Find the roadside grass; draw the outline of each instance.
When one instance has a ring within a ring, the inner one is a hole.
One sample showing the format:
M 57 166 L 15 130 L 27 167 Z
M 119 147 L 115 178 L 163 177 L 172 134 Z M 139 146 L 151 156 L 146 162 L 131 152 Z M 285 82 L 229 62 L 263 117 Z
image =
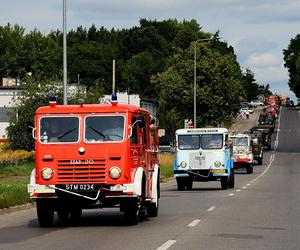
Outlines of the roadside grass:
M 29 181 L 29 177 L 25 176 L 21 177 L 23 178 L 18 177 L 18 178 L 14 177 L 2 179 L 0 179 L 0 209 L 23 204 L 32 202 L 27 192 L 27 185 Z
M 161 182 L 165 182 L 169 179 L 173 177 L 173 163 L 175 159 L 175 155 L 170 153 L 161 153 L 160 156 L 160 168 Z
M 24 163 L 26 164 L 13 166 L 0 167 L 0 178 L 2 178 L 12 176 L 30 176 L 30 174 L 32 170 L 34 167 L 34 163 Z
M 0 209 L 23 204 L 33 202 L 29 197 L 27 190 L 27 185 L 29 181 L 31 171 L 34 167 L 34 163 L 27 163 L 22 165 L 16 166 L 8 166 L 0 169 Z

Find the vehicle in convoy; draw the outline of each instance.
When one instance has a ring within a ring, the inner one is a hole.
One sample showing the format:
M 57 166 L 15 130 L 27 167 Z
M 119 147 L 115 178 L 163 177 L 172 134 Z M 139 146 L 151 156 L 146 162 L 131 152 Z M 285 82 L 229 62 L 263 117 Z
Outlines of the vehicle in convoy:
M 229 139 L 232 144 L 233 148 L 234 167 L 235 169 L 246 168 L 248 174 L 254 173 L 253 172 L 254 157 L 253 155 L 251 143 L 251 139 L 250 135 L 244 134 L 232 134 L 234 135 L 230 135 Z
M 229 137 L 228 130 L 224 128 L 195 128 L 193 129 L 180 129 L 176 131 L 176 152 L 174 166 L 174 175 L 176 178 L 177 184 L 177 188 L 179 191 L 187 189 L 188 190 L 192 189 L 193 183 L 195 181 L 215 181 L 220 180 L 222 189 L 234 188 L 234 170 L 232 154 L 232 147 L 229 141 Z
M 271 149 L 271 142 L 272 128 L 270 127 L 265 126 L 261 125 L 257 125 L 259 126 L 255 126 L 250 129 L 250 133 L 253 134 L 261 134 L 262 140 L 262 144 L 268 148 L 266 149 Z
M 54 213 L 57 212 L 58 218 L 63 221 L 79 219 L 83 208 L 119 207 L 123 212 L 129 224 L 137 224 L 140 217 L 146 214 L 151 217 L 157 216 L 160 193 L 158 151 L 158 133 L 155 120 L 151 118 L 149 111 L 134 105 L 118 104 L 114 94 L 111 104 L 56 105 L 55 101 L 51 101 L 49 106 L 40 107 L 36 110 L 34 119 L 35 123 L 33 134 L 35 141 L 36 156 L 35 161 L 35 168 L 32 172 L 28 192 L 36 201 L 37 217 L 41 227 L 52 226 Z
M 263 141 L 262 134 L 263 133 L 257 132 L 253 132 L 255 133 L 251 134 L 251 141 L 252 151 L 254 159 L 255 160 L 256 160 L 258 165 L 262 165 L 263 161 L 263 154 L 264 146 L 262 142 Z
M 276 108 L 271 106 L 267 106 L 269 107 L 264 108 L 264 112 L 270 113 L 273 117 L 277 118 L 277 117 L 279 113 L 279 109 Z
M 264 106 L 264 103 L 261 101 L 257 100 L 253 100 L 249 103 L 258 107 L 259 106 Z
M 273 132 L 274 132 L 276 123 L 276 121 L 275 117 L 271 114 L 267 112 L 264 112 L 260 114 L 258 121 L 258 123 L 262 126 L 270 127 L 272 131 Z

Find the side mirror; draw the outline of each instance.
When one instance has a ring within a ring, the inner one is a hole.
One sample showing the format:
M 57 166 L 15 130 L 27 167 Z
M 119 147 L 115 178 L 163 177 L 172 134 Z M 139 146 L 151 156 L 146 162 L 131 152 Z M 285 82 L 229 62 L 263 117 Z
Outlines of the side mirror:
M 145 126 L 145 120 L 144 116 L 140 115 L 142 116 L 138 116 L 136 121 L 138 125 L 140 128 L 144 128 Z

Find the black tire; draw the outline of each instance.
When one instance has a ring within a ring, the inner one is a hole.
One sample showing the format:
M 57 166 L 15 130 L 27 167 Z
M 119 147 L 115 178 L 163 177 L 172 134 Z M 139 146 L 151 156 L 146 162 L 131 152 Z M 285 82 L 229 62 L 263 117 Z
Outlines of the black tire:
M 150 217 L 157 217 L 159 208 L 159 201 L 160 193 L 159 195 L 160 189 L 160 179 L 159 175 L 158 175 L 156 191 L 155 190 L 156 194 L 156 198 L 157 197 L 156 201 L 147 203 L 146 206 L 147 211 L 147 215 Z
M 228 176 L 224 177 L 221 177 L 221 186 L 222 190 L 227 190 L 229 186 L 229 182 L 228 178 L 229 180 Z
M 192 190 L 193 185 L 193 181 L 191 180 L 187 180 L 185 184 L 187 190 Z
M 253 166 L 251 165 L 247 167 L 247 174 L 252 174 L 253 172 Z
M 257 161 L 258 165 L 262 165 L 263 161 L 263 156 L 262 156 L 258 158 Z
M 39 223 L 41 227 L 51 227 L 53 223 L 54 213 L 53 207 L 52 207 L 50 202 L 48 200 L 42 199 L 37 199 L 36 203 L 37 215 Z
M 229 188 L 234 188 L 235 184 L 235 178 L 234 169 L 231 169 L 231 173 L 229 177 L 229 183 L 228 184 Z
M 140 219 L 140 211 L 138 205 L 138 201 L 136 200 L 134 201 L 132 201 L 128 202 L 124 208 L 124 214 L 127 224 L 132 225 L 137 225 Z
M 182 191 L 185 190 L 185 180 L 182 178 L 176 178 L 177 184 L 177 189 L 178 191 Z
M 58 218 L 63 222 L 67 222 L 69 218 L 70 213 L 69 209 L 68 209 L 64 207 L 60 208 L 58 208 L 57 211 Z
M 70 211 L 70 218 L 72 222 L 78 222 L 80 220 L 82 213 L 82 209 L 80 208 L 71 208 Z

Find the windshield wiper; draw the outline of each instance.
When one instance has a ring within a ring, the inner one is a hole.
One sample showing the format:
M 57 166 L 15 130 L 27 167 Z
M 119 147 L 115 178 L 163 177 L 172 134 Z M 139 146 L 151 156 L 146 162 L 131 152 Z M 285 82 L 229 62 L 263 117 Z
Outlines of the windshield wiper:
M 92 129 L 92 130 L 105 139 L 106 137 L 103 133 L 91 126 L 88 126 L 88 128 Z
M 77 127 L 76 127 L 72 129 L 67 131 L 64 133 L 56 137 L 59 139 L 63 138 L 63 137 L 77 129 Z

